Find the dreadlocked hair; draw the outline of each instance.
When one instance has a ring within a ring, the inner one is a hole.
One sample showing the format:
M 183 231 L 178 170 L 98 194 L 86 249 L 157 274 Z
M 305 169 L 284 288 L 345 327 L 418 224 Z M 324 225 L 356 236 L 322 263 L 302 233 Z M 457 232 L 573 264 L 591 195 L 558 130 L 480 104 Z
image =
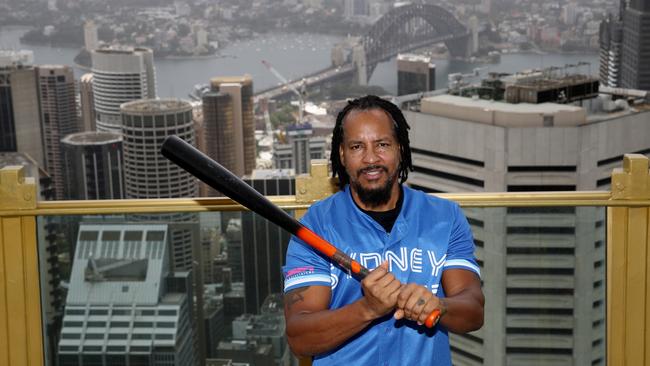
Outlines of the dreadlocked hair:
M 391 118 L 393 123 L 393 129 L 397 138 L 400 148 L 400 164 L 398 168 L 400 183 L 404 183 L 408 176 L 408 171 L 413 169 L 412 164 L 410 144 L 408 133 L 410 127 L 407 122 L 400 109 L 395 105 L 388 101 L 373 95 L 368 95 L 363 97 L 349 101 L 347 105 L 339 112 L 333 132 L 330 158 L 333 177 L 339 176 L 339 186 L 342 190 L 345 185 L 349 183 L 349 177 L 345 169 L 340 160 L 339 151 L 339 147 L 343 141 L 344 133 L 343 124 L 347 115 L 352 111 L 365 111 L 375 109 L 380 109 L 387 113 Z

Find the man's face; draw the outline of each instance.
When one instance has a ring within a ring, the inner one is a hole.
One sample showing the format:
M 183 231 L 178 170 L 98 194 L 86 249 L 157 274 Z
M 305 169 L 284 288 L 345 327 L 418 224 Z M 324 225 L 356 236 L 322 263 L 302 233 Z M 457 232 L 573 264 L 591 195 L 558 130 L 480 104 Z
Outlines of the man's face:
M 339 149 L 340 159 L 350 178 L 350 184 L 353 191 L 362 203 L 369 208 L 383 208 L 398 190 L 398 169 L 400 162 L 400 148 L 396 138 L 392 120 L 387 113 L 380 109 L 372 109 L 363 111 L 356 110 L 349 113 L 343 123 L 343 140 Z

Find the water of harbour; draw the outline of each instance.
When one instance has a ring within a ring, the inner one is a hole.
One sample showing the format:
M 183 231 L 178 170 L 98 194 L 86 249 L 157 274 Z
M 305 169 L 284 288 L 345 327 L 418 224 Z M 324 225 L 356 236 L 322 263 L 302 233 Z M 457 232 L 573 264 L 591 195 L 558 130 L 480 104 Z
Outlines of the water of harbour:
M 265 60 L 269 62 L 289 80 L 326 68 L 330 65 L 330 55 L 332 47 L 341 40 L 341 37 L 328 35 L 283 33 L 274 32 L 261 35 L 254 39 L 235 42 L 224 47 L 213 57 L 189 59 L 155 59 L 157 92 L 160 97 L 172 97 L 185 98 L 195 85 L 208 83 L 210 78 L 216 76 L 252 74 L 255 90 L 261 90 L 280 83 L 260 61 Z M 590 62 L 591 66 L 582 66 L 580 72 L 596 74 L 598 70 L 598 57 L 596 53 L 580 55 L 574 54 L 506 54 L 496 63 L 491 64 L 441 59 L 435 60 L 437 87 L 446 87 L 448 73 L 472 73 L 475 68 L 480 68 L 481 75 L 485 75 L 489 72 L 512 72 L 535 68 L 573 64 L 581 61 Z M 20 36 L 30 28 L 23 27 L 0 27 L 0 49 L 25 49 L 34 50 L 34 64 L 58 64 L 73 65 L 73 60 L 79 50 L 75 48 L 67 48 L 25 45 L 20 42 Z M 379 85 L 390 93 L 395 93 L 397 88 L 396 62 L 394 58 L 378 65 L 370 80 L 370 85 Z M 88 71 L 75 67 L 75 73 L 77 77 Z

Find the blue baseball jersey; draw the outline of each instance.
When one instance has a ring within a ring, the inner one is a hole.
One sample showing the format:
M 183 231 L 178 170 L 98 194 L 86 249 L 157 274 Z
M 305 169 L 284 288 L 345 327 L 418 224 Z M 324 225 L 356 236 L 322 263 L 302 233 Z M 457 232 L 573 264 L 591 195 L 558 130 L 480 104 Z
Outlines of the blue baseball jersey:
M 390 233 L 386 233 L 382 226 L 356 206 L 346 185 L 345 190 L 311 206 L 301 221 L 309 228 L 369 269 L 375 268 L 385 260 L 389 262 L 389 269 L 401 283 L 417 283 L 428 288 L 438 297 L 445 297 L 441 284 L 442 273 L 447 269 L 458 268 L 480 274 L 474 255 L 474 244 L 470 228 L 465 217 L 457 204 L 447 200 L 427 195 L 420 191 L 403 186 L 403 205 Z M 371 325 L 332 351 L 314 356 L 313 365 L 343 365 L 347 364 L 391 366 L 412 365 L 451 365 L 448 332 L 439 324 L 431 330 L 404 319 L 396 321 L 391 314 L 374 321 Z M 363 296 L 359 281 L 294 236 L 290 242 L 283 271 L 285 279 L 284 293 L 303 286 L 330 286 L 332 291 L 330 309 L 340 308 L 357 300 Z

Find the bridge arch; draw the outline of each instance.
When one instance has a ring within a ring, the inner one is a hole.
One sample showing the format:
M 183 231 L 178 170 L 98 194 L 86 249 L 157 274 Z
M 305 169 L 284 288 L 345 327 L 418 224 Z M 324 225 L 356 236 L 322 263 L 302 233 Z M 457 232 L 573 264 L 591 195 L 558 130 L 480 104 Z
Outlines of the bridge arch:
M 469 30 L 448 11 L 440 6 L 428 4 L 411 4 L 394 8 L 379 19 L 362 39 L 365 60 L 367 80 L 369 79 L 377 63 L 394 56 L 400 52 L 404 52 L 433 43 L 444 42 L 451 55 L 457 57 L 463 57 L 467 55 L 469 36 Z

